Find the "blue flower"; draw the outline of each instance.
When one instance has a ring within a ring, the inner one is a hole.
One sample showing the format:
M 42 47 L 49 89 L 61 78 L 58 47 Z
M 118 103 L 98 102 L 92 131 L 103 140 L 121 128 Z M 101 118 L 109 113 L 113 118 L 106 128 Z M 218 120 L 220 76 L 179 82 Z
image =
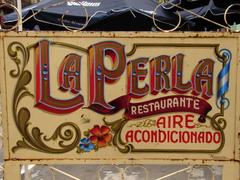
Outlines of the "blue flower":
M 81 149 L 85 152 L 89 152 L 94 149 L 94 144 L 92 143 L 91 142 L 88 138 L 84 138 L 80 140 L 80 146 L 79 144 L 80 149 Z

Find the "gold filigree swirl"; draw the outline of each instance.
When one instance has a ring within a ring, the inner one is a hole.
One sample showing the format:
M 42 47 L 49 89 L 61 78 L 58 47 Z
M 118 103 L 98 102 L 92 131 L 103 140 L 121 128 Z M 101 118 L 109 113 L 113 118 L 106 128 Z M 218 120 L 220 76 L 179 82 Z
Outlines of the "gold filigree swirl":
M 30 110 L 26 107 L 22 107 L 21 101 L 26 97 L 34 97 L 32 93 L 28 90 L 27 86 L 32 81 L 32 75 L 30 71 L 26 70 L 27 65 L 29 60 L 29 50 L 33 45 L 26 47 L 22 44 L 18 42 L 12 42 L 8 47 L 8 53 L 10 57 L 16 64 L 16 69 L 10 70 L 10 77 L 17 78 L 17 82 L 15 88 L 13 97 L 12 110 L 15 123 L 19 131 L 22 136 L 22 140 L 18 140 L 16 146 L 11 149 L 14 153 L 21 148 L 25 148 L 46 153 L 64 153 L 72 150 L 77 147 L 81 135 L 79 127 L 75 124 L 71 122 L 66 122 L 59 125 L 53 134 L 49 139 L 38 127 L 30 127 L 30 123 L 31 115 Z M 51 147 L 48 142 L 51 141 L 58 141 L 58 147 Z

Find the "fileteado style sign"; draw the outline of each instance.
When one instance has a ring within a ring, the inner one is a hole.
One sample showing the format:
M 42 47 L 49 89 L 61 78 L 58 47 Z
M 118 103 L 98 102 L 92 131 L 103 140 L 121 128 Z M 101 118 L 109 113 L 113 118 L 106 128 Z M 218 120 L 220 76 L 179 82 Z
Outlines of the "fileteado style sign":
M 203 37 L 176 37 L 140 35 L 125 35 L 120 33 L 120 35 L 106 35 L 102 38 L 100 34 L 91 35 L 81 34 L 74 37 L 68 35 L 55 37 L 50 35 L 33 37 L 29 36 L 16 38 L 10 35 L 3 38 L 1 43 L 4 53 L 4 61 L 0 62 L 4 82 L 1 82 L 4 97 L 8 140 L 7 147 L 9 151 L 9 158 L 30 159 L 34 158 L 57 159 L 67 158 L 82 159 L 127 159 L 162 159 L 166 158 L 179 159 L 233 159 L 236 139 L 236 122 L 237 52 L 237 38 L 231 37 L 219 37 L 215 38 Z

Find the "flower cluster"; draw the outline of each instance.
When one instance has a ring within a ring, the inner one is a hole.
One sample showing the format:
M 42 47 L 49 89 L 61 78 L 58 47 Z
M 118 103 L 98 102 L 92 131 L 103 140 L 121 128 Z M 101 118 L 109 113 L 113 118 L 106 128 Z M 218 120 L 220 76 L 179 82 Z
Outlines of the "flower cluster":
M 104 147 L 110 144 L 112 140 L 112 135 L 109 127 L 105 126 L 104 125 L 100 127 L 99 125 L 94 125 L 94 127 L 85 133 L 87 137 L 82 138 L 80 141 L 79 147 L 81 151 L 85 152 L 89 152 L 93 150 L 93 149 L 98 150 L 96 149 Z

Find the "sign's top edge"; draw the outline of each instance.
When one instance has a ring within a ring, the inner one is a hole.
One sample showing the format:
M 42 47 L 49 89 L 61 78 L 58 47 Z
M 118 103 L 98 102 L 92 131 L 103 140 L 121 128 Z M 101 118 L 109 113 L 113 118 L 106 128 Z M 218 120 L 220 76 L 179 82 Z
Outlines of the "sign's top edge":
M 168 38 L 185 37 L 199 38 L 207 37 L 211 38 L 218 37 L 240 37 L 240 33 L 224 32 L 168 32 L 170 33 L 162 32 L 132 32 L 128 31 L 114 32 L 103 32 L 83 31 L 79 32 L 63 31 L 30 31 L 16 32 L 10 31 L 12 32 L 0 32 L 0 37 L 43 37 L 41 36 L 48 37 L 73 37 L 71 36 L 78 37 L 85 37 L 83 38 L 90 37 L 120 37 L 118 38 L 125 37 L 143 37 L 141 38 L 148 37 L 170 37 Z

